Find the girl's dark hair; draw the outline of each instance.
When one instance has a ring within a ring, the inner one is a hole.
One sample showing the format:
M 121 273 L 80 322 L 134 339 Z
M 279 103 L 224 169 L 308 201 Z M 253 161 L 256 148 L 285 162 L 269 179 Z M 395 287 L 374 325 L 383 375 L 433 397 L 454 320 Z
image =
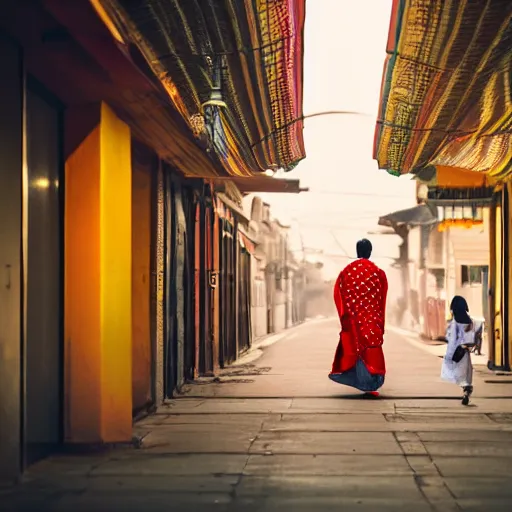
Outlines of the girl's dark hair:
M 456 322 L 463 324 L 471 324 L 471 319 L 469 316 L 469 308 L 466 300 L 461 296 L 454 296 L 451 302 L 450 309 Z

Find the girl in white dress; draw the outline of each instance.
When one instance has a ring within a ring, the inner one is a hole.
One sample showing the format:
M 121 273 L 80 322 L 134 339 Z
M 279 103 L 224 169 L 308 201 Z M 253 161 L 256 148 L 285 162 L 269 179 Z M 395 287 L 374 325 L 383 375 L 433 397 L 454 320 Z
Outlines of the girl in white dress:
M 473 370 L 470 353 L 475 344 L 475 338 L 480 332 L 483 327 L 480 322 L 475 322 L 470 318 L 468 305 L 465 299 L 460 296 L 455 296 L 452 301 L 450 308 L 452 313 L 452 320 L 448 326 L 446 336 L 448 344 L 446 354 L 443 360 L 441 378 L 446 381 L 456 384 L 462 388 L 463 392 L 462 405 L 468 405 L 470 397 L 473 391 Z

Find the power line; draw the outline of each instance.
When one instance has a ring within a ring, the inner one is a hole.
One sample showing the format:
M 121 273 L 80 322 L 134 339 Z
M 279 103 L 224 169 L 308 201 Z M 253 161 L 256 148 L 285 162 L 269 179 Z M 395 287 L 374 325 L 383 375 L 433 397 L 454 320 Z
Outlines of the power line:
M 350 196 L 373 197 L 395 199 L 403 199 L 408 198 L 403 194 L 382 194 L 377 192 L 373 193 L 367 192 L 356 192 L 344 191 L 322 190 L 316 190 L 310 188 L 308 192 L 309 198 L 313 194 L 331 195 Z
M 312 228 L 324 230 L 334 230 L 338 232 L 351 231 L 363 231 L 366 229 L 375 229 L 378 225 L 377 223 L 373 224 L 354 225 L 348 226 L 341 226 L 338 224 L 305 223 L 303 223 L 301 228 L 305 228 L 309 230 Z
M 339 241 L 336 236 L 333 229 L 330 232 L 333 238 L 338 246 L 344 253 L 347 257 L 350 257 L 348 253 L 344 247 Z
M 354 212 L 353 209 L 346 209 L 346 210 L 330 208 L 317 209 L 312 207 L 307 209 L 296 209 L 290 208 L 284 213 L 288 214 L 293 213 L 295 217 L 297 217 L 299 222 L 301 222 L 301 218 L 311 222 L 312 215 L 318 216 L 321 218 L 327 216 L 327 215 L 336 217 L 337 215 L 341 219 L 349 218 L 354 219 L 358 219 L 373 218 L 377 220 L 382 216 L 390 212 L 385 213 L 381 210 L 366 210 L 359 212 Z
M 368 211 L 361 214 L 351 211 L 334 210 L 330 209 L 326 209 L 322 210 L 315 210 L 314 213 L 319 215 L 323 214 L 338 215 L 338 214 L 343 216 L 343 219 L 359 219 L 363 220 L 368 219 L 375 219 L 376 221 L 384 214 L 377 212 L 373 212 Z M 305 216 L 306 222 L 314 222 L 311 220 L 311 212 L 307 212 L 309 216 Z M 299 218 L 298 223 L 302 222 Z M 289 211 L 294 211 L 290 209 Z

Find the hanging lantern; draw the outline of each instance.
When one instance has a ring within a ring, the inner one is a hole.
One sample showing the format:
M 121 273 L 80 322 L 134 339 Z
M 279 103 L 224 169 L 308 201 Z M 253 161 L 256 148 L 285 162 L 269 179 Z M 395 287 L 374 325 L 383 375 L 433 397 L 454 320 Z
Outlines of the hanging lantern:
M 212 69 L 212 87 L 208 101 L 202 104 L 202 108 L 204 116 L 206 130 L 209 136 L 211 146 L 217 155 L 224 159 L 227 157 L 227 148 L 226 137 L 220 113 L 222 108 L 227 108 L 227 105 L 223 99 L 221 74 L 222 68 L 222 62 L 221 57 L 216 57 L 214 61 L 207 59 Z
M 202 134 L 204 134 L 206 129 L 206 125 L 204 116 L 202 114 L 198 113 L 191 116 L 190 120 L 190 124 L 193 132 L 193 134 L 196 138 L 200 138 Z

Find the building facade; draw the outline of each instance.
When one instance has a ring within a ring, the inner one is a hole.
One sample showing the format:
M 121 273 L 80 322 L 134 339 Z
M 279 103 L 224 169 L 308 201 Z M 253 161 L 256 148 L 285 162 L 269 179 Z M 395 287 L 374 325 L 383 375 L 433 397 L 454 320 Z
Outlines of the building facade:
M 445 209 L 453 212 L 454 205 L 448 200 L 418 200 L 420 206 L 388 214 L 380 219 L 380 224 L 394 229 L 396 234 L 402 238 L 401 250 L 397 260 L 401 290 L 394 304 L 390 304 L 390 321 L 397 326 L 416 332 L 429 339 L 439 339 L 445 336 L 447 321 L 450 317 L 450 301 L 456 295 L 462 296 L 467 300 L 472 317 L 482 320 L 487 320 L 486 312 L 488 291 L 488 271 L 490 258 L 489 243 L 489 219 L 488 210 L 482 206 L 481 222 L 459 223 L 444 218 Z
M 285 225 L 272 217 L 269 203 L 265 203 L 259 196 L 249 196 L 246 208 L 250 210 L 249 235 L 255 242 L 255 247 L 251 262 L 252 274 L 251 299 L 252 323 L 252 329 L 255 339 L 271 334 L 280 332 L 305 320 L 303 286 L 303 262 L 299 261 L 290 249 L 289 240 L 290 226 Z
M 244 73 L 242 62 L 235 62 L 206 88 L 190 79 L 159 73 L 150 66 L 153 42 L 142 34 L 133 32 L 137 20 L 131 18 L 129 2 L 42 0 L 27 3 L 8 0 L 0 6 L 0 91 L 0 265 L 3 280 L 0 290 L 0 478 L 16 478 L 28 465 L 65 444 L 86 445 L 132 441 L 132 418 L 159 405 L 188 379 L 212 374 L 250 344 L 249 313 L 249 258 L 239 248 L 236 204 L 225 204 L 223 218 L 218 211 L 220 189 L 214 178 L 254 177 L 269 167 L 294 165 L 303 155 L 300 123 L 258 149 L 256 158 L 248 149 L 247 140 L 266 140 L 268 126 L 258 131 L 257 110 L 273 118 L 274 114 L 301 118 L 302 95 L 270 90 L 268 97 L 279 98 L 284 109 L 275 112 L 266 104 L 255 107 L 231 86 Z M 287 36 L 301 46 L 304 5 L 299 1 L 296 11 L 283 10 L 282 30 L 295 29 Z M 235 338 L 227 334 L 233 321 L 220 305 L 229 301 L 243 304 L 236 316 Z M 283 57 L 296 66 L 297 77 L 302 76 L 301 53 Z M 231 136 L 241 123 L 248 128 L 249 139 Z M 231 35 L 240 20 L 226 17 Z M 234 236 L 235 243 L 223 242 L 225 232 Z M 257 81 L 269 88 L 267 73 Z M 236 120 L 225 120 L 236 106 Z M 223 347 L 234 344 L 228 358 Z M 262 18 L 255 30 L 266 30 Z M 186 66 L 198 66 L 190 55 Z M 224 99 L 214 98 L 224 90 Z

